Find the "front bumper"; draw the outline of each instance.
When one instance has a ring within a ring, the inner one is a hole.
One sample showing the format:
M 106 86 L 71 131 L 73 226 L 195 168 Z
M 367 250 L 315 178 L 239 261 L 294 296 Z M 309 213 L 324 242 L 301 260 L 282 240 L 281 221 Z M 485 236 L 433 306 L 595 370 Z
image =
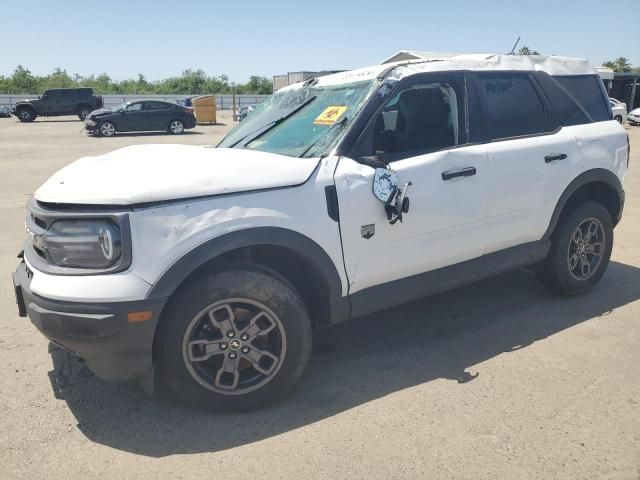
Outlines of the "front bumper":
M 627 121 L 627 123 L 640 124 L 640 117 L 639 117 L 628 115 L 626 119 Z
M 97 122 L 96 125 L 89 125 L 89 124 L 85 122 L 84 125 L 85 130 L 89 133 L 94 134 L 98 132 L 98 126 Z
M 140 378 L 152 369 L 152 350 L 154 334 L 159 315 L 166 301 L 165 298 L 150 299 L 112 303 L 80 303 L 48 299 L 33 293 L 30 288 L 32 274 L 25 263 L 21 262 L 13 275 L 13 280 L 20 317 L 28 316 L 32 322 L 49 340 L 84 359 L 91 370 L 103 379 L 111 381 L 122 381 Z M 151 319 L 144 321 L 129 321 L 129 313 L 152 311 Z

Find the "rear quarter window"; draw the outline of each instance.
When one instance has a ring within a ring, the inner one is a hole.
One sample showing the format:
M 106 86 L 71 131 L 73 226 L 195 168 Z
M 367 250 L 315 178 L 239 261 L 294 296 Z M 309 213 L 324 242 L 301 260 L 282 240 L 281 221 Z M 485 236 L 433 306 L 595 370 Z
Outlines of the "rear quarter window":
M 594 122 L 610 120 L 611 118 L 610 108 L 604 95 L 604 91 L 599 77 L 592 75 L 581 75 L 579 76 L 556 76 L 554 78 L 566 91 L 587 112 Z
M 556 79 L 543 72 L 536 73 L 536 78 L 539 84 L 544 91 L 558 116 L 559 126 L 568 126 L 591 123 L 591 119 L 589 114 L 567 91 Z

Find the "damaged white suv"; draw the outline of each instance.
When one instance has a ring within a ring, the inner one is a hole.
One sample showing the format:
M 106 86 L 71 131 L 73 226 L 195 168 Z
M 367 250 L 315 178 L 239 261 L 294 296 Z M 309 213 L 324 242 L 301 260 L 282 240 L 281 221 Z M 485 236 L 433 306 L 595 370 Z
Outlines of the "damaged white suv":
M 81 158 L 52 176 L 28 202 L 27 239 L 14 282 L 19 310 L 51 341 L 80 356 L 97 375 L 109 380 L 144 379 L 166 385 L 174 394 L 190 402 L 220 410 L 257 408 L 288 393 L 304 372 L 312 349 L 313 330 L 467 283 L 515 267 L 534 266 L 539 278 L 554 291 L 568 296 L 586 292 L 601 279 L 611 256 L 614 227 L 620 219 L 624 202 L 622 182 L 628 167 L 628 137 L 612 116 L 607 96 L 594 68 L 583 60 L 553 57 L 466 55 L 443 59 L 376 66 L 315 79 L 280 90 L 262 104 L 215 148 L 173 145 L 130 146 L 102 156 Z

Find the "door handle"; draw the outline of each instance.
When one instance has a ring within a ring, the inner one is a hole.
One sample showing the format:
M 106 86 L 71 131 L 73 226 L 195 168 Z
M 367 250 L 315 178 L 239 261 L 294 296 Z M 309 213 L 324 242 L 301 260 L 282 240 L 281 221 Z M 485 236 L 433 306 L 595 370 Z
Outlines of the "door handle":
M 442 173 L 442 180 L 446 181 L 454 178 L 461 177 L 465 177 L 472 176 L 476 174 L 476 167 L 466 167 L 459 170 L 446 171 Z
M 567 154 L 551 154 L 544 157 L 545 159 L 545 163 L 549 163 L 554 161 L 563 160 L 567 158 Z

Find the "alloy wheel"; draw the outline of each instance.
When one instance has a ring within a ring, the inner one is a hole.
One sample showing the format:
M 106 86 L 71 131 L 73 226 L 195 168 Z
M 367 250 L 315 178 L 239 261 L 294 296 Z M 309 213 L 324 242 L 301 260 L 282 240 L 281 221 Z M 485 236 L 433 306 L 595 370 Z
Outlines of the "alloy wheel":
M 112 136 L 115 134 L 115 128 L 113 124 L 108 122 L 106 122 L 100 126 L 100 132 L 102 135 L 107 137 Z
M 567 262 L 571 275 L 576 279 L 582 281 L 589 279 L 597 270 L 601 262 L 605 249 L 605 239 L 604 228 L 601 222 L 595 218 L 588 218 L 578 225 L 574 231 L 570 239 L 567 255 Z
M 281 321 L 266 305 L 254 300 L 242 298 L 232 298 L 217 302 L 198 312 L 188 325 L 183 340 L 183 360 L 190 375 L 202 386 L 215 392 L 227 395 L 238 395 L 247 393 L 262 387 L 274 378 L 281 367 L 286 354 L 286 336 Z
M 182 122 L 175 120 L 173 121 L 172 121 L 170 125 L 170 129 L 173 134 L 181 134 L 184 130 L 184 126 Z

